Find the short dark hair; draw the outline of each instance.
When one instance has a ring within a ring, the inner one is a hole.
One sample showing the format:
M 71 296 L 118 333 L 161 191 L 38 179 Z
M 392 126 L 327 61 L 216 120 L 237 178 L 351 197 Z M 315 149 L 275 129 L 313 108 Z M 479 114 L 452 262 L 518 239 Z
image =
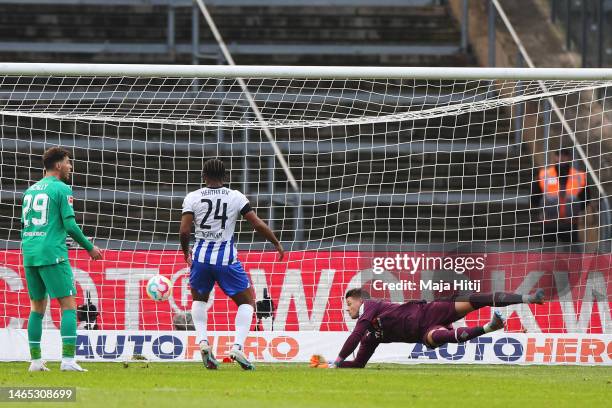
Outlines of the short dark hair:
M 365 290 L 361 288 L 354 288 L 349 290 L 348 290 L 345 295 L 345 299 L 348 299 L 349 297 L 363 299 L 361 300 L 366 300 L 370 299 L 370 293 Z
M 560 156 L 566 156 L 573 157 L 573 149 L 571 148 L 566 147 L 559 149 L 558 154 Z
M 203 170 L 203 176 L 223 181 L 225 176 L 225 167 L 224 163 L 220 160 L 216 159 L 209 159 L 204 163 Z
M 48 149 L 43 153 L 42 159 L 45 170 L 50 170 L 54 169 L 56 163 L 63 161 L 66 157 L 70 158 L 71 156 L 69 151 L 64 148 L 57 146 Z

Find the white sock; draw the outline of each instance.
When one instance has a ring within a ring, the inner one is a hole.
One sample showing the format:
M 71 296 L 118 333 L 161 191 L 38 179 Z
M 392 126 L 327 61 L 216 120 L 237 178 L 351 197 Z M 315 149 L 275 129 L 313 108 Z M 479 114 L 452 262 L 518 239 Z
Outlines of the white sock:
M 73 357 L 62 357 L 62 363 L 70 364 L 75 362 L 75 358 Z
M 239 346 L 242 349 L 245 340 L 249 332 L 252 320 L 254 309 L 250 304 L 243 304 L 238 307 L 235 319 L 235 335 L 234 344 Z
M 195 327 L 196 335 L 196 344 L 198 344 L 205 339 L 207 342 L 207 321 L 206 302 L 200 301 L 193 301 L 191 310 L 192 318 Z
M 39 365 L 42 364 L 42 359 L 32 359 L 31 362 L 33 364 Z

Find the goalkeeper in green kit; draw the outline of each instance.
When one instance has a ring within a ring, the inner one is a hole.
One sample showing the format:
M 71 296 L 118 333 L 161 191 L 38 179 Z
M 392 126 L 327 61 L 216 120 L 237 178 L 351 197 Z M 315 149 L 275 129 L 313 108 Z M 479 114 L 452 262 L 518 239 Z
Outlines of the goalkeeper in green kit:
M 22 253 L 28 291 L 31 302 L 31 309 L 27 329 L 31 360 L 29 371 L 49 371 L 41 357 L 42 320 L 46 309 L 47 297 L 58 300 L 61 308 L 61 322 L 62 354 L 61 371 L 86 371 L 75 362 L 75 348 L 77 323 L 74 278 L 68 259 L 67 234 L 71 236 L 80 246 L 87 250 L 93 260 L 102 259 L 101 251 L 87 239 L 75 221 L 72 190 L 66 183 L 69 182 L 72 169 L 69 152 L 61 147 L 52 147 L 45 151 L 43 158 L 45 177 L 27 189 L 23 196 L 22 211 Z

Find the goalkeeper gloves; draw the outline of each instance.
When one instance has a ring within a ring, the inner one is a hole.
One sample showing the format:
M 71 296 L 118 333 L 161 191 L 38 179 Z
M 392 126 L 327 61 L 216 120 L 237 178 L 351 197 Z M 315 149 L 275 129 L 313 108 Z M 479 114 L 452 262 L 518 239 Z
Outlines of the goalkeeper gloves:
M 328 364 L 325 360 L 323 356 L 319 355 L 312 355 L 310 361 L 310 367 L 313 368 L 328 368 Z
M 334 362 L 327 362 L 323 356 L 319 355 L 313 355 L 310 360 L 310 367 L 313 368 L 338 368 L 338 367 L 342 360 L 341 361 L 338 357 Z

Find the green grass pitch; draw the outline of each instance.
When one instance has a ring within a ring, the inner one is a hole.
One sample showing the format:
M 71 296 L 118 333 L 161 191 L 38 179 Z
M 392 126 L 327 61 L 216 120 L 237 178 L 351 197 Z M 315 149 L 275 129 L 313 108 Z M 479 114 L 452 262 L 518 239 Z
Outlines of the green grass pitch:
M 225 406 L 234 408 L 271 407 L 430 407 L 458 406 L 463 407 L 567 407 L 586 406 L 590 408 L 608 406 L 612 393 L 612 367 L 558 366 L 397 365 L 373 364 L 362 370 L 332 370 L 308 368 L 306 364 L 259 364 L 255 372 L 247 372 L 234 365 L 224 364 L 219 371 L 207 371 L 200 364 L 190 363 L 82 363 L 90 371 L 86 373 L 59 372 L 59 363 L 47 363 L 52 372 L 27 373 L 28 363 L 0 363 L 0 386 L 77 386 L 77 403 L 62 403 L 61 406 L 112 407 L 212 407 Z M 58 403 L 0 403 L 0 407 L 11 406 L 58 406 Z

